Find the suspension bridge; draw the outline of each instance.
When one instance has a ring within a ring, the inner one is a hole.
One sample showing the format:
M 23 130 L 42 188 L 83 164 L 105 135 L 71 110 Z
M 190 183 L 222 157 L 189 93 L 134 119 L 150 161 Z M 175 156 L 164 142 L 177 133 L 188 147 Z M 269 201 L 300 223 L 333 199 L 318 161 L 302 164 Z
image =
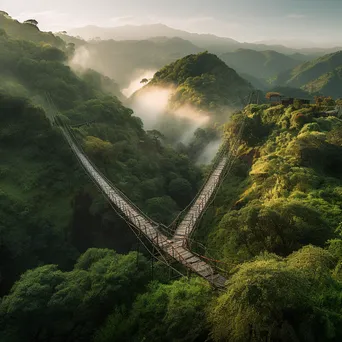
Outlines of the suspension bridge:
M 223 156 L 219 163 L 210 176 L 202 190 L 199 194 L 195 202 L 185 216 L 176 229 L 173 240 L 176 240 L 185 242 L 192 233 L 193 232 L 200 217 L 207 206 L 208 203 L 214 192 L 217 188 L 223 172 L 227 164 L 228 158 L 225 156 Z
M 50 97 L 47 97 L 48 103 L 54 110 L 50 111 L 49 118 L 52 124 L 59 127 L 67 143 L 85 171 L 91 179 L 103 194 L 110 204 L 128 224 L 139 238 L 141 234 L 148 240 L 168 266 L 171 264 L 166 260 L 165 254 L 182 265 L 188 270 L 195 273 L 205 279 L 216 288 L 221 288 L 225 286 L 226 278 L 217 272 L 215 267 L 208 263 L 208 261 L 197 254 L 192 252 L 187 246 L 187 242 L 208 205 L 211 198 L 222 182 L 222 176 L 232 165 L 238 144 L 238 139 L 232 145 L 228 155 L 222 152 L 215 165 L 212 172 L 208 177 L 198 194 L 188 207 L 188 211 L 173 233 L 172 238 L 164 234 L 165 226 L 155 222 L 146 215 L 137 207 L 116 187 L 101 173 L 86 155 L 82 148 L 78 143 L 71 128 L 59 117 L 57 109 L 54 106 Z

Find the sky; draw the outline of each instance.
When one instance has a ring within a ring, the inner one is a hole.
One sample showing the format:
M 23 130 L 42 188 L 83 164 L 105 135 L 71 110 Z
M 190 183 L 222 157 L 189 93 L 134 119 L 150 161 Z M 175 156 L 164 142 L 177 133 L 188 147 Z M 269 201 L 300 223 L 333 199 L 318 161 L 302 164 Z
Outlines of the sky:
M 162 23 L 171 27 L 197 33 L 209 33 L 224 37 L 229 37 L 242 42 L 250 42 L 267 41 L 291 44 L 295 42 L 309 46 L 342 46 L 342 0 L 95 0 L 0 0 L 0 8 L 20 21 L 33 18 L 39 22 L 40 29 L 54 32 L 89 25 L 94 25 L 106 27 L 131 24 L 136 25 Z

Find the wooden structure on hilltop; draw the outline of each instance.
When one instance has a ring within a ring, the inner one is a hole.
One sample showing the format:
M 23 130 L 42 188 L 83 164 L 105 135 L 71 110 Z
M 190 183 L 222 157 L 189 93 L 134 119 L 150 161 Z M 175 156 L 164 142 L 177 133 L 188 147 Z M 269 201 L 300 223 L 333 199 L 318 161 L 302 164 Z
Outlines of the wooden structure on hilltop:
M 275 105 L 280 104 L 280 103 L 282 96 L 280 93 L 276 92 L 268 92 L 266 95 L 266 99 L 267 99 L 272 103 L 270 104 Z M 272 99 L 276 98 L 275 99 L 275 100 Z
M 268 99 L 269 100 L 271 105 L 273 106 L 278 105 L 283 105 L 287 107 L 287 106 L 294 105 L 295 101 L 300 104 L 302 105 L 306 104 L 310 104 L 312 102 L 308 99 L 303 99 L 291 97 L 285 97 L 281 94 L 277 92 L 270 92 L 266 94 L 266 99 Z

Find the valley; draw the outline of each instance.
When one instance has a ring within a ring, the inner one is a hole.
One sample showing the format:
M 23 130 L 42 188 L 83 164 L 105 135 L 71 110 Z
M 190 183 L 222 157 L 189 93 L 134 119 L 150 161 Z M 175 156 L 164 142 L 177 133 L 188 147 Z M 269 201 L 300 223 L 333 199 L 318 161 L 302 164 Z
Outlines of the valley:
M 6 342 L 30 342 L 191 341 L 236 342 L 339 341 L 342 337 L 341 291 L 342 233 L 342 56 L 339 47 L 296 48 L 275 44 L 241 42 L 232 38 L 175 29 L 163 24 L 126 25 L 113 27 L 87 26 L 54 33 L 41 30 L 37 20 L 20 21 L 0 10 L 0 340 Z

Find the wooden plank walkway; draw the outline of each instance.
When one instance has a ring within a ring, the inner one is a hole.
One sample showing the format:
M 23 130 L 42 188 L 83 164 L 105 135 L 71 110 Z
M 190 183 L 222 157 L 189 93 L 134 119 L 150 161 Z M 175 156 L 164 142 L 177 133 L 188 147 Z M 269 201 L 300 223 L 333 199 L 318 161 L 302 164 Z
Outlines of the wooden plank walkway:
M 207 205 L 214 192 L 217 188 L 222 174 L 228 161 L 228 157 L 223 157 L 209 178 L 207 182 L 203 188 L 197 199 L 192 206 L 176 229 L 173 240 L 178 241 L 176 240 L 186 241 L 187 237 L 192 233 L 200 217 Z
M 126 218 L 136 229 L 143 233 L 146 238 L 154 245 L 193 272 L 206 279 L 214 286 L 219 288 L 224 286 L 226 279 L 215 271 L 211 266 L 185 248 L 182 240 L 173 239 L 169 239 L 159 231 L 155 223 L 136 209 L 129 201 L 123 198 L 118 190 L 107 182 L 103 176 L 96 169 L 89 160 L 76 145 L 65 128 L 61 127 L 61 129 L 72 150 L 89 175 L 102 191 L 108 199 Z M 214 190 L 213 187 L 217 185 L 218 179 L 227 160 L 222 160 L 219 165 L 215 170 L 212 177 L 208 181 L 211 189 L 205 188 L 208 194 L 212 194 Z

